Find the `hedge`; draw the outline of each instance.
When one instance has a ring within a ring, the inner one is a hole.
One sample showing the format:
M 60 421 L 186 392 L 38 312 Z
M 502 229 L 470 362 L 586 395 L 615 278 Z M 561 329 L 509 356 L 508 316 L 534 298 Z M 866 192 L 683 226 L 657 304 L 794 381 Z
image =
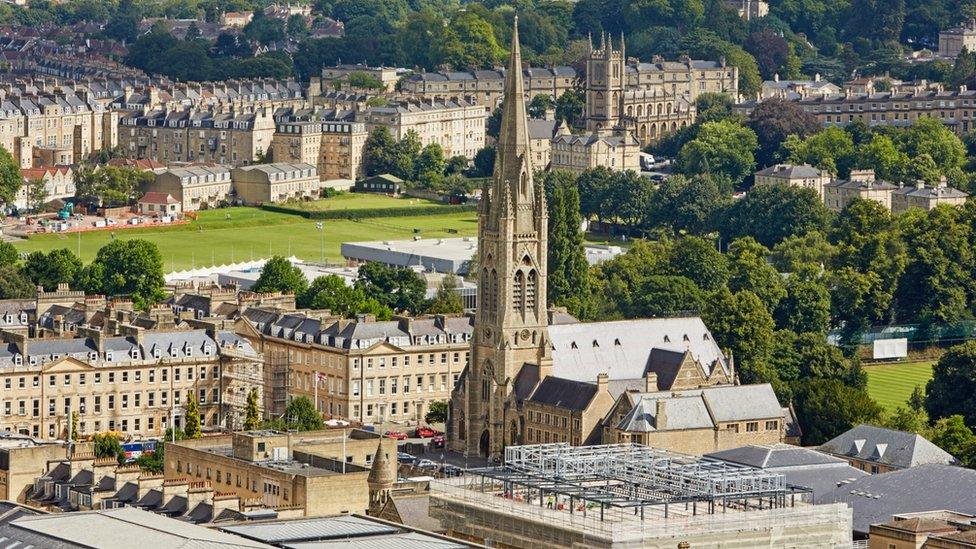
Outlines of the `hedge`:
M 391 217 L 401 217 L 449 214 L 464 212 L 472 212 L 477 210 L 477 204 L 453 205 L 436 205 L 389 208 L 370 208 L 339 210 L 306 210 L 271 204 L 260 205 L 263 210 L 274 212 L 301 216 L 307 219 L 319 220 L 342 219 L 361 219 Z

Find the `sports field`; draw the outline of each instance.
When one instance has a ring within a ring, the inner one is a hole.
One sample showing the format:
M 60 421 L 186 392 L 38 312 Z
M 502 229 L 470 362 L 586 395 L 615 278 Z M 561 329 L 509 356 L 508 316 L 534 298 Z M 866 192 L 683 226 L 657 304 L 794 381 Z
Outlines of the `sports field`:
M 866 366 L 865 370 L 868 377 L 868 391 L 870 396 L 883 407 L 889 410 L 906 406 L 906 402 L 911 395 L 915 386 L 920 386 L 923 391 L 927 382 L 932 376 L 933 361 L 918 362 L 878 366 Z
M 270 212 L 255 208 L 239 207 L 198 212 L 198 219 L 184 225 L 167 227 L 159 226 L 137 229 L 121 229 L 61 235 L 43 234 L 14 244 L 22 251 L 49 250 L 57 248 L 67 248 L 79 254 L 84 262 L 92 261 L 99 248 L 112 239 L 142 238 L 155 242 L 161 250 L 164 260 L 164 270 L 170 271 L 224 264 L 277 255 L 293 255 L 304 260 L 340 260 L 340 246 L 341 242 L 411 238 L 415 234 L 428 237 L 471 236 L 477 233 L 477 221 L 475 212 L 453 212 L 440 215 L 375 218 L 357 220 L 324 220 L 321 233 L 316 227 L 316 222 L 294 215 Z M 353 200 L 342 194 L 336 202 L 344 209 L 410 205 L 409 199 L 396 199 L 380 196 L 359 195 Z
M 285 204 L 285 206 L 297 209 L 318 211 L 364 209 L 379 209 L 398 208 L 414 206 L 422 206 L 443 205 L 442 203 L 423 199 L 409 197 L 395 198 L 386 195 L 365 193 L 344 193 L 333 197 L 307 202 L 301 202 Z

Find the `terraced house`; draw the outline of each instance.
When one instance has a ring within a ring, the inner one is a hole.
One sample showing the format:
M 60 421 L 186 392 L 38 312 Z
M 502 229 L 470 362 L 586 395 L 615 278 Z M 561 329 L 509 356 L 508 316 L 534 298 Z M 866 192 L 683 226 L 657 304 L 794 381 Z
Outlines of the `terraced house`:
M 193 398 L 199 403 L 202 425 L 237 427 L 243 424 L 247 394 L 252 387 L 261 391 L 262 360 L 247 340 L 227 331 L 186 330 L 180 331 L 145 330 L 130 326 L 121 327 L 122 335 L 110 336 L 92 328 L 77 328 L 74 338 L 31 339 L 22 334 L 0 331 L 0 377 L 3 389 L 0 393 L 0 431 L 9 431 L 45 439 L 67 437 L 72 414 L 78 414 L 77 430 L 81 435 L 114 430 L 136 437 L 161 436 L 173 421 L 177 428 L 182 424 L 186 399 Z
M 469 316 L 404 317 L 382 322 L 366 316 L 355 320 L 299 313 L 280 313 L 271 309 L 251 308 L 244 311 L 237 331 L 267 358 L 266 385 L 272 389 L 265 397 L 266 406 L 272 414 L 283 412 L 287 399 L 304 396 L 315 402 L 319 411 L 337 417 L 345 417 L 366 423 L 377 423 L 389 420 L 407 421 L 423 419 L 431 402 L 448 400 L 455 383 L 468 361 L 473 324 Z

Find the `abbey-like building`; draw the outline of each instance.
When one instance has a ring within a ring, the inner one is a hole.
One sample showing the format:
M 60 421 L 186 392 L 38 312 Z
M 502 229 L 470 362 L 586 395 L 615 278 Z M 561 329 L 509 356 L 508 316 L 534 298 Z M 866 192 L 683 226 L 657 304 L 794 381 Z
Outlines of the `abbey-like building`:
M 687 57 L 671 62 L 658 58 L 646 63 L 627 59 L 624 37 L 619 38 L 619 47 L 615 50 L 611 36 L 602 35 L 598 49 L 591 46 L 586 62 L 586 129 L 592 132 L 614 129 L 631 130 L 643 147 L 682 127 L 692 124 L 695 119 L 695 101 L 701 93 L 722 93 L 738 100 L 738 68 L 726 64 L 724 59 L 713 61 L 693 60 Z
M 543 186 L 534 180 L 516 19 L 505 85 L 505 101 L 493 178 L 484 187 L 479 208 L 479 302 L 473 328 L 470 359 L 451 395 L 447 427 L 449 449 L 467 454 L 498 458 L 507 445 L 545 442 L 594 443 L 626 440 L 697 453 L 753 442 L 767 443 L 784 441 L 787 433 L 787 411 L 780 407 L 769 385 L 737 387 L 732 359 L 725 356 L 700 318 L 684 317 L 581 323 L 566 313 L 547 309 L 547 243 L 548 217 Z M 683 417 L 692 408 L 698 421 Z M 714 413 L 701 415 L 700 410 L 710 406 Z

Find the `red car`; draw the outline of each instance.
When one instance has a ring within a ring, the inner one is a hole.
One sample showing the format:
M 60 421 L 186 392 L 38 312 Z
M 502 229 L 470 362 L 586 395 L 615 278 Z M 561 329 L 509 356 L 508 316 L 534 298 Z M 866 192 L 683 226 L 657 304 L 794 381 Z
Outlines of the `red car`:
M 385 434 L 386 437 L 398 440 L 405 440 L 408 438 L 406 434 L 402 432 L 396 431 L 387 431 Z
M 431 444 L 432 448 L 444 448 L 445 444 L 445 437 L 441 435 L 433 437 Z
M 436 436 L 439 433 L 431 427 L 421 426 L 422 427 L 417 427 L 415 433 L 417 438 L 428 438 Z

